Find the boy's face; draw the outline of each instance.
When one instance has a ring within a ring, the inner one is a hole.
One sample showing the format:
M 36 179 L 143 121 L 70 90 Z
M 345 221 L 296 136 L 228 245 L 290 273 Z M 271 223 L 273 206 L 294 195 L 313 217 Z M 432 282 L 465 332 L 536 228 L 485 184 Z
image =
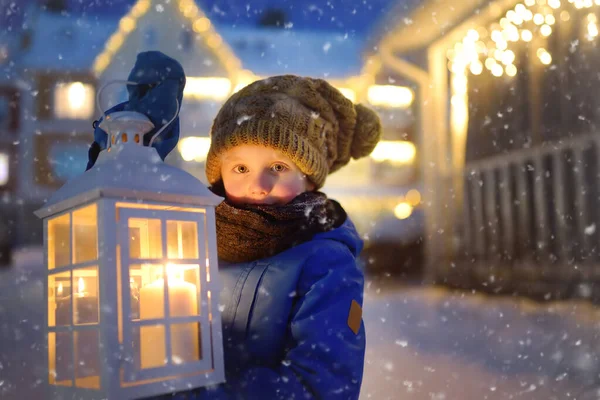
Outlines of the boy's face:
M 256 204 L 279 205 L 287 204 L 298 195 L 306 191 L 314 190 L 314 186 L 290 159 L 278 150 L 258 145 L 241 145 L 228 150 L 223 154 L 221 172 L 227 198 L 235 204 Z

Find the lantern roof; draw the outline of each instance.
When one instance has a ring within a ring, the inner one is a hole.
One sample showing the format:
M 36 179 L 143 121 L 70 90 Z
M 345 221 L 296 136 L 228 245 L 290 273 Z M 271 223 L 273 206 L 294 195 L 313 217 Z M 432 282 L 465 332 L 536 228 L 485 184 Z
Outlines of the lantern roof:
M 199 180 L 187 172 L 163 162 L 155 148 L 136 144 L 131 142 L 114 145 L 108 149 L 101 152 L 94 167 L 68 182 L 53 194 L 43 207 L 35 212 L 38 217 L 43 218 L 103 197 L 116 199 L 142 202 L 147 201 L 193 206 L 217 206 L 223 199 L 213 193 Z

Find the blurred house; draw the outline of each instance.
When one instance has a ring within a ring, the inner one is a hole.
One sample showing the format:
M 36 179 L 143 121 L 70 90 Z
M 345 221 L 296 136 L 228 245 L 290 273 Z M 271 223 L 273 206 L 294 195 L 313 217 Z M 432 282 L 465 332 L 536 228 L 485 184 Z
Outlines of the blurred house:
M 599 227 L 599 122 L 600 54 L 597 50 L 600 2 L 588 0 L 473 0 L 463 1 L 439 0 L 423 2 L 402 22 L 381 36 L 377 52 L 368 56 L 372 71 L 390 69 L 417 85 L 421 151 L 424 181 L 423 199 L 426 213 L 427 270 L 433 281 L 506 293 L 519 292 L 550 298 L 564 296 L 590 296 L 597 292 Z
M 138 52 L 148 50 L 160 50 L 181 62 L 188 77 L 181 112 L 181 136 L 178 148 L 169 155 L 167 162 L 177 165 L 204 181 L 204 157 L 210 144 L 209 133 L 211 123 L 220 106 L 231 94 L 253 81 L 270 75 L 290 73 L 327 79 L 353 101 L 368 103 L 380 112 L 385 128 L 384 140 L 370 157 L 352 162 L 350 166 L 331 176 L 325 191 L 341 201 L 369 241 L 400 246 L 420 242 L 422 235 L 422 215 L 420 211 L 420 156 L 415 145 L 414 91 L 403 79 L 369 73 L 362 58 L 366 44 L 361 39 L 329 32 L 297 31 L 275 19 L 263 21 L 262 26 L 241 26 L 215 27 L 196 2 L 189 0 L 158 1 L 138 0 L 125 15 L 118 18 L 71 14 L 57 6 L 28 10 L 26 26 L 19 39 L 19 45 L 8 58 L 11 70 L 10 78 L 2 83 L 7 99 L 17 98 L 16 106 L 10 108 L 14 120 L 4 119 L 7 132 L 0 146 L 0 187 L 5 187 L 20 204 L 20 211 L 12 216 L 19 229 L 13 238 L 16 245 L 41 244 L 41 224 L 31 213 L 55 190 L 67 181 L 85 170 L 88 147 L 92 141 L 92 122 L 99 117 L 100 111 L 126 99 L 125 84 L 114 84 L 103 89 L 97 105 L 97 94 L 107 82 L 116 79 L 126 79 Z M 6 158 L 5 165 L 18 165 L 18 169 L 3 167 L 13 185 L 2 184 L 2 156 Z

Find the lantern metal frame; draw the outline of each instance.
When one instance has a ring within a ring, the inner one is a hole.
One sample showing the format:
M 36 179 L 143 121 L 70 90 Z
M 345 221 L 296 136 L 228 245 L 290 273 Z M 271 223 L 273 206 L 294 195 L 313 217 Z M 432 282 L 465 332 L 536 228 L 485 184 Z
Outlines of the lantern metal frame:
M 93 400 L 109 398 L 134 399 L 169 393 L 224 382 L 224 367 L 221 320 L 218 305 L 219 282 L 216 243 L 215 207 L 223 200 L 211 192 L 198 180 L 186 172 L 162 162 L 154 148 L 141 146 L 132 142 L 118 142 L 108 151 L 102 151 L 94 168 L 60 188 L 36 215 L 44 220 L 44 249 L 46 278 L 44 288 L 44 298 L 49 301 L 49 277 L 69 270 L 72 283 L 74 266 L 78 268 L 97 266 L 98 323 L 93 325 L 74 325 L 73 295 L 70 301 L 71 325 L 49 327 L 48 303 L 45 306 L 46 344 L 51 332 L 70 332 L 71 386 L 58 386 L 48 382 L 50 397 L 58 399 L 76 398 Z M 155 264 L 162 264 L 166 291 L 168 283 L 167 262 L 198 265 L 200 289 L 197 316 L 173 317 L 169 316 L 169 295 L 164 291 L 165 314 L 160 323 L 165 326 L 165 347 L 167 356 L 170 350 L 169 329 L 171 323 L 199 323 L 200 360 L 177 365 L 168 356 L 166 365 L 157 368 L 139 369 L 132 363 L 131 326 L 146 325 L 148 321 L 132 321 L 130 317 L 129 269 L 132 261 L 145 263 L 146 259 L 130 259 L 127 222 L 130 217 L 161 220 L 162 257 L 150 260 Z M 73 217 L 69 223 L 69 265 L 49 270 L 49 222 L 59 216 L 96 204 L 96 221 L 97 259 L 79 264 L 73 264 Z M 73 337 L 77 331 L 98 330 L 99 377 L 98 388 L 76 387 L 77 374 Z M 197 259 L 168 258 L 166 228 L 166 221 L 192 221 L 196 223 Z M 46 350 L 45 361 L 49 367 L 50 355 Z

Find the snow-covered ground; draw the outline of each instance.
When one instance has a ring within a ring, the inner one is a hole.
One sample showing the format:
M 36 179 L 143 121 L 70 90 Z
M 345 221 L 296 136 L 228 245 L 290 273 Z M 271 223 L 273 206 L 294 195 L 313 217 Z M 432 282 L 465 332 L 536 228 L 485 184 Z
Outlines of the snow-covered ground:
M 389 286 L 385 289 L 373 282 L 367 288 L 364 311 L 368 346 L 361 399 L 467 400 L 492 399 L 525 399 L 529 400 L 600 399 L 600 381 L 599 339 L 600 311 L 587 303 L 571 301 L 541 303 L 510 297 L 492 297 L 484 295 L 450 291 L 442 288 Z
M 492 399 L 560 400 L 567 399 L 591 400 L 600 398 L 600 361 L 598 357 L 600 317 L 600 311 L 584 302 L 536 303 L 524 299 L 493 297 L 462 292 L 453 292 L 440 288 L 387 284 L 368 279 L 364 310 L 368 345 L 361 399 L 475 400 Z M 41 271 L 38 254 L 25 253 L 18 255 L 18 265 L 0 272 L 0 399 L 42 399 L 45 374 L 43 363 L 42 317 L 43 309 Z

